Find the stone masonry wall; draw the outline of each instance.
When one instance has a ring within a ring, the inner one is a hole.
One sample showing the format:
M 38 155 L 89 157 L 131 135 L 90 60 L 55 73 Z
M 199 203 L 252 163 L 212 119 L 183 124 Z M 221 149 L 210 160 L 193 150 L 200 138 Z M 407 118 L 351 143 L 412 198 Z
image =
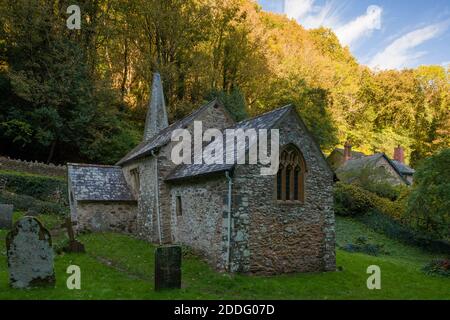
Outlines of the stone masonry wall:
M 67 169 L 66 166 L 59 166 L 51 164 L 46 164 L 35 161 L 28 161 L 13 159 L 6 157 L 0 157 L 0 170 L 9 170 L 18 171 L 49 176 L 65 177 L 67 173 Z
M 223 172 L 220 176 L 205 178 L 200 178 L 196 180 L 183 183 L 178 183 L 171 188 L 172 239 L 174 243 L 184 244 L 203 254 L 214 268 L 218 270 L 226 270 L 226 240 L 228 224 L 227 223 L 227 181 Z M 182 215 L 177 215 L 176 208 L 176 197 L 181 196 Z
M 396 185 L 401 185 L 405 184 L 404 180 L 402 178 L 387 161 L 384 157 L 381 157 L 374 166 L 379 167 L 383 167 L 388 175 L 388 177 L 386 177 L 386 181 L 391 184 Z
M 130 170 L 137 168 L 140 176 L 140 191 L 134 190 L 133 191 L 137 196 L 138 204 L 136 222 L 136 234 L 141 238 L 151 242 L 159 242 L 158 233 L 158 227 L 157 222 L 155 197 L 157 190 L 154 178 L 156 173 L 156 162 L 155 158 L 150 157 L 131 163 L 123 168 L 124 175 L 129 185 L 134 187 L 132 179 L 130 175 Z
M 295 272 L 313 272 L 327 270 L 335 270 L 335 234 L 332 191 L 333 183 L 333 176 L 331 171 L 327 168 L 324 160 L 308 135 L 304 133 L 304 128 L 298 124 L 294 116 L 286 118 L 283 123 L 279 124 L 280 132 L 280 145 L 295 144 L 302 152 L 306 162 L 307 170 L 305 178 L 305 204 L 293 203 L 278 203 L 275 196 L 275 176 L 259 176 L 259 166 L 248 166 L 242 165 L 237 167 L 234 180 L 235 206 L 233 235 L 234 241 L 233 254 L 233 269 L 237 271 L 264 274 L 271 274 Z
M 132 234 L 136 232 L 136 222 L 137 206 L 135 202 L 77 202 L 77 224 L 76 226 L 77 232 L 86 231 L 93 231 L 97 232 L 112 231 Z

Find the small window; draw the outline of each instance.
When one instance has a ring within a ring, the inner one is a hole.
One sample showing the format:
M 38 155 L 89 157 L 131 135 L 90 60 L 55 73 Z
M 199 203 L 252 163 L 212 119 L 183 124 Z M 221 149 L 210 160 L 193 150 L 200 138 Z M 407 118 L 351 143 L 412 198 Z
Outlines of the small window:
M 135 169 L 130 170 L 130 174 L 133 180 L 134 187 L 136 191 L 139 191 L 140 189 L 140 179 L 139 172 L 138 168 L 133 168 Z
M 176 196 L 176 212 L 177 216 L 182 216 L 182 205 L 181 196 Z

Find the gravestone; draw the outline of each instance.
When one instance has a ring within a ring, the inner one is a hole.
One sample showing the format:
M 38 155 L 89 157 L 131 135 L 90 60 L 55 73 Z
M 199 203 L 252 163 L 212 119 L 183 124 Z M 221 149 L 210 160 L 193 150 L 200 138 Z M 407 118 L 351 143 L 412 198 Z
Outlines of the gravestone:
M 163 246 L 157 248 L 155 254 L 155 290 L 181 288 L 181 257 L 182 251 L 180 246 Z
M 13 205 L 4 204 L 0 204 L 0 229 L 10 229 L 12 228 L 13 214 Z
M 48 230 L 44 228 L 40 221 L 33 217 L 24 217 L 16 223 L 11 231 L 7 234 L 6 241 L 10 286 L 14 288 L 24 288 L 50 286 L 54 286 L 55 282 L 54 263 L 54 254 L 52 246 L 51 236 Z

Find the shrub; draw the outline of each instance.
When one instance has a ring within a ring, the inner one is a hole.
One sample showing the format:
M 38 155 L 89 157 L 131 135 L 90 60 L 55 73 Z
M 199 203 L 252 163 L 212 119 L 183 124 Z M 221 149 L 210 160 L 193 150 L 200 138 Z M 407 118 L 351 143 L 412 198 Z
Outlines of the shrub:
M 67 214 L 68 210 L 66 206 L 53 202 L 43 201 L 32 197 L 27 195 L 20 195 L 5 191 L 0 193 L 0 203 L 4 203 L 13 204 L 15 209 L 20 210 L 26 212 L 29 210 L 36 214 L 46 214 L 63 215 Z
M 407 244 L 417 246 L 432 252 L 441 253 L 446 253 L 450 252 L 450 243 L 443 240 L 435 239 L 432 234 L 428 234 L 423 232 L 419 232 L 406 225 L 405 225 L 389 216 L 374 209 L 362 216 L 358 216 L 357 219 L 375 231 L 384 234 L 389 237 Z
M 391 201 L 391 200 L 373 195 L 372 198 L 374 205 L 374 209 L 395 220 L 399 222 L 404 222 L 405 216 L 404 212 L 405 212 L 404 202 L 399 200 L 395 201 Z
M 450 240 L 450 169 L 450 148 L 442 151 L 428 158 L 418 167 L 414 177 L 414 185 L 408 199 L 407 212 L 412 221 L 416 221 L 416 226 L 422 230 L 428 232 L 435 234 L 442 238 Z
M 40 200 L 63 203 L 67 203 L 67 182 L 63 179 L 59 178 L 17 173 L 18 172 L 0 171 L 0 180 L 5 182 L 5 189 L 13 193 L 27 195 Z
M 374 256 L 377 256 L 381 254 L 390 254 L 384 248 L 384 244 L 376 244 L 368 243 L 368 241 L 366 237 L 362 236 L 356 239 L 354 244 L 350 243 L 344 246 L 343 249 L 349 252 L 360 252 Z
M 367 191 L 355 185 L 346 184 L 342 183 L 337 183 L 334 190 L 335 208 L 335 213 L 342 216 L 352 216 L 363 215 L 371 209 L 375 207 L 375 202 L 374 204 L 373 197 Z
M 404 216 L 403 201 L 391 201 L 388 199 L 380 197 L 373 193 L 359 186 L 353 184 L 337 183 L 334 190 L 335 209 L 335 213 L 342 216 L 360 216 L 366 214 L 372 210 L 376 210 L 385 214 L 399 221 L 403 219 Z
M 436 259 L 424 266 L 422 270 L 428 275 L 436 275 L 448 277 L 450 276 L 450 259 Z
M 398 199 L 404 191 L 404 190 L 408 188 L 409 187 L 403 186 L 395 186 L 388 183 L 374 182 L 376 183 L 370 183 L 363 186 L 362 187 L 368 191 L 374 193 L 380 197 L 388 199 L 392 201 L 394 201 Z

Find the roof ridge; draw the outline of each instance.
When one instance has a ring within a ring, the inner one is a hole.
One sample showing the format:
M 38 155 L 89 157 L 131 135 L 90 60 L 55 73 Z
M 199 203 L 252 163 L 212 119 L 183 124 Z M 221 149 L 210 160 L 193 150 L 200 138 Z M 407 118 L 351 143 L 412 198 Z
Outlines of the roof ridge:
M 243 123 L 255 120 L 261 117 L 266 116 L 272 113 L 278 112 L 284 109 L 286 110 L 293 106 L 292 104 L 288 104 L 288 105 L 283 106 L 270 111 L 264 113 L 248 119 L 246 119 L 236 123 L 235 126 L 236 126 Z
M 199 113 L 211 105 L 212 103 L 217 101 L 217 98 L 214 99 L 204 104 L 200 107 L 196 109 L 186 116 L 174 122 L 165 128 L 160 131 L 155 137 L 156 139 L 160 134 L 160 133 L 174 126 L 179 123 L 180 123 L 188 118 L 193 116 Z M 154 139 L 150 140 L 147 142 L 153 141 L 153 140 Z
M 202 106 L 192 112 L 188 115 L 181 119 L 176 121 L 165 128 L 161 130 L 151 139 L 147 141 L 142 141 L 117 162 L 116 165 L 122 165 L 127 162 L 132 160 L 139 156 L 143 155 L 157 147 L 157 146 L 152 147 L 152 148 L 141 153 L 140 152 L 148 146 L 156 142 L 161 143 L 157 141 L 167 133 L 175 129 L 179 126 L 184 127 L 195 119 L 197 115 L 201 113 L 208 108 L 218 103 L 218 99 L 216 98 L 202 105 Z
M 77 163 L 67 163 L 67 166 L 71 166 L 88 167 L 97 167 L 114 168 L 122 168 L 119 166 L 115 165 L 111 165 L 95 164 Z

